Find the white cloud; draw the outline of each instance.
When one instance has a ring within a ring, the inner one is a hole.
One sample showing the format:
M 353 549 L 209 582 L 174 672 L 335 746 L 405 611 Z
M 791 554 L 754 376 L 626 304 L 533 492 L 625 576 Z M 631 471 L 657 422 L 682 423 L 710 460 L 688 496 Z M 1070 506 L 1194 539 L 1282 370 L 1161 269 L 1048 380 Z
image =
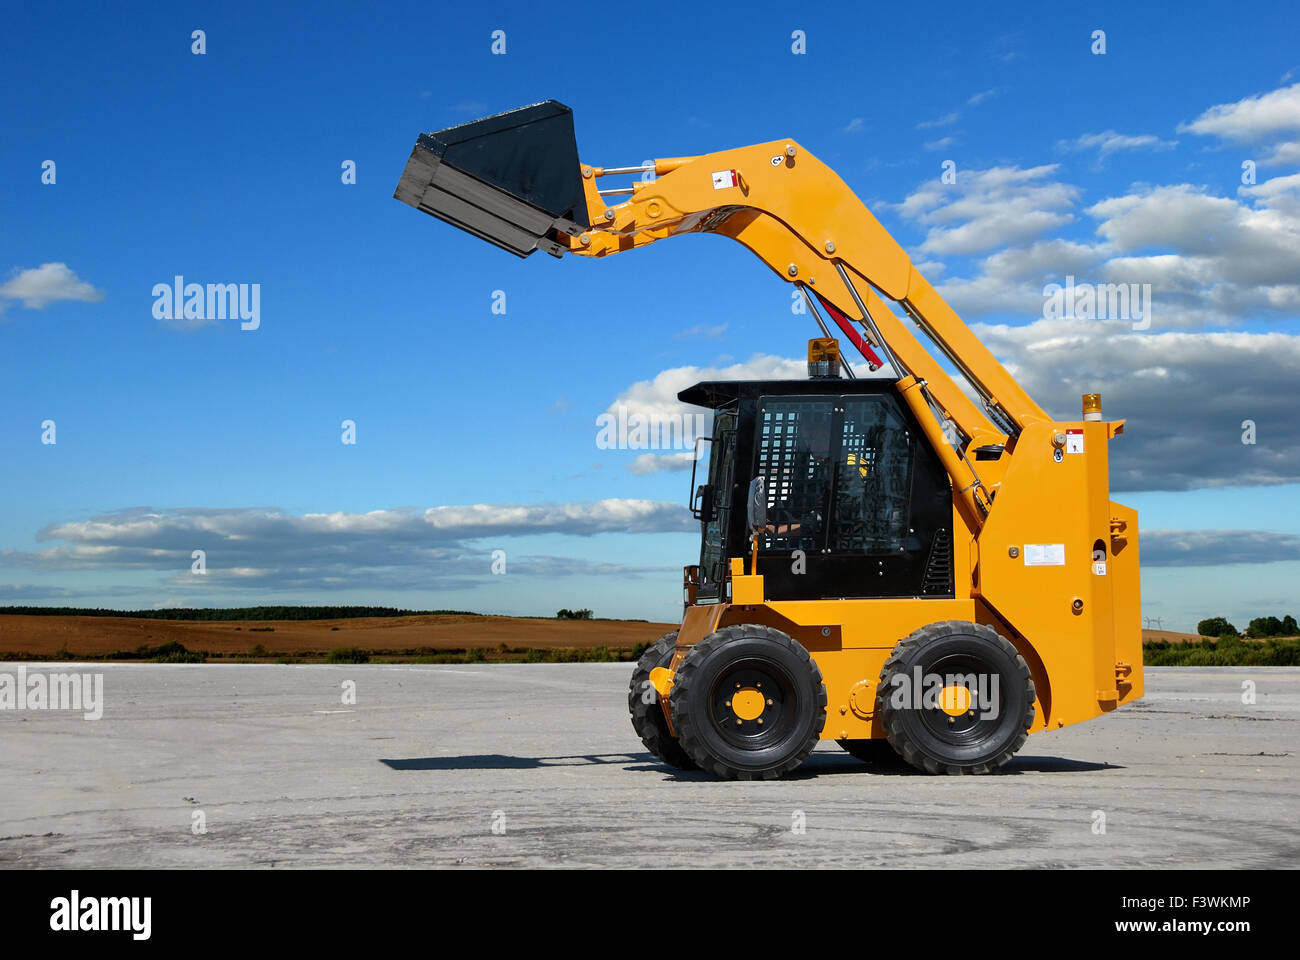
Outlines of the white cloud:
M 1081 283 L 1149 283 L 1160 311 L 1154 322 L 1163 328 L 1234 324 L 1247 317 L 1293 316 L 1300 307 L 1300 173 L 1239 187 L 1236 197 L 1216 196 L 1193 184 L 1146 186 L 1098 201 L 1083 211 L 1096 222 L 1096 240 L 1037 239 L 1054 226 L 1074 219 L 1075 186 L 1046 180 L 1053 166 L 1027 170 L 970 171 L 952 187 L 932 182 L 921 187 L 897 207 L 904 217 L 930 227 L 920 250 L 930 254 L 973 254 L 991 250 L 972 277 L 951 277 L 939 290 L 961 314 L 975 316 L 1002 311 L 1040 316 L 1042 287 L 1072 275 Z
M 850 120 L 849 123 L 842 128 L 842 132 L 847 133 L 854 133 L 862 131 L 866 127 L 863 118 L 857 117 Z
M 1179 126 L 1179 131 L 1215 136 L 1235 144 L 1259 146 L 1269 150 L 1259 161 L 1263 166 L 1300 163 L 1300 82 L 1273 91 L 1244 98 L 1240 101 L 1213 106 L 1193 121 Z
M 1068 274 L 1082 279 L 1091 276 L 1105 258 L 1095 246 L 1059 239 L 1036 241 L 1027 246 L 1004 249 L 981 260 L 979 274 L 970 278 L 952 278 L 937 286 L 938 292 L 964 316 L 972 317 L 995 313 L 1006 313 L 1030 318 L 1042 316 L 1044 286 L 1050 283 L 1062 283 Z M 919 266 L 926 277 L 934 276 Z
M 951 125 L 959 119 L 960 114 L 954 111 L 933 120 L 921 122 L 916 124 L 916 129 L 932 129 Z
M 1155 291 L 1187 308 L 1181 324 L 1229 323 L 1248 315 L 1300 309 L 1300 175 L 1268 181 L 1239 191 L 1246 201 L 1210 195 L 1204 189 L 1185 184 L 1157 187 L 1102 201 L 1086 211 L 1100 221 L 1096 232 L 1120 255 L 1109 261 L 1108 273 L 1151 282 Z
M 695 461 L 694 450 L 669 454 L 657 454 L 647 453 L 638 455 L 628 468 L 631 473 L 641 476 L 665 472 L 674 472 L 690 470 Z
M 38 267 L 15 271 L 12 277 L 0 287 L 0 297 L 21 300 L 27 308 L 41 309 L 53 302 L 68 300 L 87 302 L 98 302 L 104 299 L 104 293 L 79 278 L 66 264 L 59 262 L 44 263 Z
M 978 254 L 1005 246 L 1023 244 L 1073 220 L 1073 206 L 1079 194 L 1078 187 L 1049 180 L 1058 168 L 1055 164 L 1023 169 L 1017 166 L 975 170 L 958 170 L 957 183 L 950 185 L 931 180 L 911 194 L 896 208 L 902 216 L 930 228 L 920 249 L 929 254 Z
M 1103 158 L 1118 151 L 1143 149 L 1164 150 L 1177 146 L 1177 141 L 1165 141 L 1154 135 L 1122 135 L 1111 129 L 1101 133 L 1086 134 L 1073 141 L 1059 141 L 1058 148 L 1068 150 L 1082 150 L 1097 149 Z
M 808 378 L 806 358 L 794 359 L 759 354 L 741 363 L 709 367 L 687 366 L 665 369 L 650 379 L 636 382 L 621 392 L 605 411 L 617 419 L 621 406 L 629 417 L 635 414 L 661 420 L 700 412 L 698 408 L 686 405 L 677 400 L 677 393 L 699 382 L 717 380 L 803 380 Z M 857 376 L 869 376 L 865 362 L 852 364 Z M 873 375 L 885 375 L 887 368 Z
M 1254 143 L 1276 135 L 1300 132 L 1300 82 L 1292 85 L 1230 103 L 1222 104 L 1211 107 L 1190 123 L 1181 124 L 1177 130 L 1219 137 L 1241 143 Z
M 924 143 L 924 149 L 931 151 L 937 151 L 947 149 L 955 143 L 955 138 L 951 136 L 947 136 L 937 140 Z

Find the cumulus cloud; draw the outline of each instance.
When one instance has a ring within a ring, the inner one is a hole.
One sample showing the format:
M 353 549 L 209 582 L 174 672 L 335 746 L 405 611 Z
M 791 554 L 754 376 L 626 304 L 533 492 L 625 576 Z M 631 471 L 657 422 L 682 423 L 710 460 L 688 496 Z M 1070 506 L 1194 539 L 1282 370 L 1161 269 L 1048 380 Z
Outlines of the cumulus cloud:
M 921 250 L 931 254 L 987 252 L 971 276 L 950 278 L 938 289 L 960 313 L 972 317 L 1001 312 L 1041 315 L 1043 287 L 1074 275 L 1077 282 L 1150 284 L 1157 309 L 1153 323 L 1162 328 L 1235 324 L 1245 318 L 1293 317 L 1300 306 L 1300 173 L 1240 187 L 1236 197 L 1217 196 L 1193 184 L 1146 186 L 1097 201 L 1082 211 L 1096 223 L 1094 240 L 1039 239 L 1037 234 L 1074 218 L 1075 187 L 1044 180 L 1054 168 L 1042 167 L 1029 171 L 971 171 L 955 188 L 932 183 L 908 197 L 899 208 L 904 216 L 931 227 Z M 1020 211 L 1020 219 L 1010 222 L 1010 211 Z
M 1259 162 L 1264 165 L 1293 164 L 1300 160 L 1300 82 L 1286 87 L 1244 98 L 1235 102 L 1213 106 L 1191 122 L 1180 125 L 1179 131 L 1217 137 L 1239 146 L 1255 147 L 1267 151 Z
M 1293 413 L 1300 408 L 1300 337 L 1279 333 L 1134 331 L 1129 323 L 1092 320 L 1041 320 L 1022 326 L 977 324 L 972 329 L 1047 412 L 1062 419 L 1077 419 L 1082 393 L 1101 392 L 1107 418 L 1127 419 L 1126 432 L 1110 444 L 1112 488 L 1116 490 L 1178 490 L 1300 482 L 1300 424 Z M 1254 443 L 1243 443 L 1246 421 L 1252 422 Z
M 1256 142 L 1281 134 L 1300 133 L 1300 82 L 1286 87 L 1244 98 L 1235 102 L 1212 106 L 1194 120 L 1180 125 L 1178 131 L 1216 136 L 1242 143 Z
M 104 300 L 104 293 L 82 280 L 63 262 L 50 262 L 37 267 L 15 271 L 9 280 L 0 286 L 0 298 L 20 300 L 27 308 L 41 309 L 52 303 L 66 300 L 88 302 L 96 302 Z
M 1044 301 L 1043 288 L 1050 283 L 1061 283 L 1068 274 L 1081 278 L 1089 277 L 1104 261 L 1104 255 L 1093 245 L 1053 238 L 999 251 L 981 261 L 978 273 L 972 277 L 954 277 L 939 285 L 937 291 L 965 316 L 972 317 L 995 313 L 1011 313 L 1030 317 L 1041 315 Z M 934 277 L 933 273 L 919 267 L 926 276 Z
M 1074 220 L 1073 208 L 1080 192 L 1075 186 L 1050 180 L 1059 166 L 1053 164 L 1024 169 L 1017 166 L 997 167 L 985 170 L 958 170 L 956 185 L 930 181 L 911 194 L 896 208 L 901 216 L 927 227 L 929 231 L 919 249 L 925 253 L 937 255 L 975 255 L 1011 245 L 1022 245 Z
M 649 379 L 636 382 L 621 392 L 605 412 L 617 418 L 621 407 L 628 417 L 635 414 L 661 420 L 699 413 L 699 409 L 677 401 L 677 393 L 701 381 L 760 380 L 802 380 L 808 378 L 806 358 L 795 359 L 759 354 L 746 361 L 723 366 L 685 366 L 666 369 Z M 864 362 L 852 366 L 858 376 L 887 376 L 887 369 L 870 374 Z

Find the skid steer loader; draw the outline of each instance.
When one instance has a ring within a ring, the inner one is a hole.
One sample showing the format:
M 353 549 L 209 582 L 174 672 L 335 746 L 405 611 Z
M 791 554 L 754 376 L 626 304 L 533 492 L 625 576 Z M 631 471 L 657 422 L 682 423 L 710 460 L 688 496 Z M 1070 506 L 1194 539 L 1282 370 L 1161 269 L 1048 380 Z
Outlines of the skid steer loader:
M 700 561 L 684 568 L 681 628 L 653 643 L 634 671 L 628 695 L 633 727 L 652 754 L 671 765 L 740 780 L 788 775 L 826 738 L 867 762 L 896 756 L 929 773 L 988 773 L 1005 765 L 1031 733 L 1057 729 L 1101 715 L 1142 696 L 1137 513 L 1109 499 L 1108 443 L 1123 431 L 1123 421 L 1103 422 L 1099 395 L 1084 395 L 1079 420 L 1056 421 L 1036 404 L 914 267 L 907 255 L 837 175 L 791 139 L 696 156 L 660 159 L 645 165 L 602 168 L 579 160 L 570 108 L 550 100 L 418 137 L 394 197 L 524 258 L 537 251 L 601 259 L 686 233 L 719 233 L 743 244 L 802 294 L 823 335 L 810 341 L 808 380 L 702 382 L 680 392 L 680 401 L 713 411 L 706 477 L 692 477 L 691 509 L 701 526 Z M 862 354 L 875 377 L 854 377 L 826 320 Z M 911 321 L 938 349 L 934 356 L 904 321 Z M 948 368 L 968 381 L 975 400 L 960 388 Z

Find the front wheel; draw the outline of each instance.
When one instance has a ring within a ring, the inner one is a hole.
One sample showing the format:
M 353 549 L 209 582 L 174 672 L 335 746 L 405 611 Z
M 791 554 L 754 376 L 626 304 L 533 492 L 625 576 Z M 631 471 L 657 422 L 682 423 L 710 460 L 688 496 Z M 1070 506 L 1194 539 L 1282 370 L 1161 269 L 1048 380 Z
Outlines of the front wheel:
M 631 678 L 628 702 L 633 727 L 643 744 L 657 759 L 679 769 L 695 769 L 695 763 L 671 734 L 656 690 L 650 682 L 650 672 L 657 667 L 668 667 L 674 655 L 678 633 L 674 631 L 666 634 L 654 643 L 640 658 Z
M 776 779 L 795 769 L 815 749 L 826 720 L 827 695 L 819 669 L 804 647 L 779 630 L 759 625 L 739 625 L 722 628 L 693 646 L 677 668 L 669 704 L 682 748 L 705 770 L 729 779 Z

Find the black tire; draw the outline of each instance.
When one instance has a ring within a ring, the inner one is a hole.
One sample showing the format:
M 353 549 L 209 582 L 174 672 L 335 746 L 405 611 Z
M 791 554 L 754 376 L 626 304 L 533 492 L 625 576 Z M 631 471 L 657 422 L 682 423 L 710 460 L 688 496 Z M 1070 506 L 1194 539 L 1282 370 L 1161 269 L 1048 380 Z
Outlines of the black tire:
M 864 762 L 879 765 L 896 764 L 900 762 L 900 757 L 886 738 L 876 739 L 840 739 L 835 742 L 853 757 Z
M 827 695 L 819 669 L 804 647 L 779 630 L 759 625 L 735 625 L 718 630 L 692 647 L 677 669 L 669 705 L 681 745 L 701 769 L 732 780 L 776 779 L 794 770 L 815 749 L 826 720 Z M 737 688 L 747 694 L 745 707 L 731 702 Z
M 645 747 L 659 760 L 679 769 L 694 770 L 697 766 L 671 734 L 657 695 L 649 680 L 651 670 L 658 667 L 667 667 L 673 658 L 678 634 L 674 631 L 666 634 L 654 643 L 640 658 L 631 678 L 628 701 L 633 727 Z
M 1028 666 L 1012 644 L 989 626 L 960 621 L 932 623 L 899 642 L 882 668 L 875 704 L 891 745 L 907 763 L 930 774 L 986 774 L 1001 768 L 1024 744 L 1035 716 L 1035 690 Z M 919 666 L 922 677 L 975 673 L 989 678 L 983 690 L 989 702 L 981 705 L 977 697 L 968 702 L 971 709 L 956 716 L 894 692 L 910 693 Z M 994 677 L 998 684 L 997 699 L 993 695 Z

